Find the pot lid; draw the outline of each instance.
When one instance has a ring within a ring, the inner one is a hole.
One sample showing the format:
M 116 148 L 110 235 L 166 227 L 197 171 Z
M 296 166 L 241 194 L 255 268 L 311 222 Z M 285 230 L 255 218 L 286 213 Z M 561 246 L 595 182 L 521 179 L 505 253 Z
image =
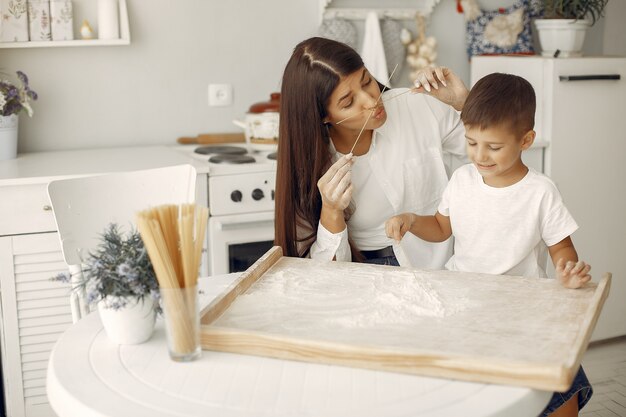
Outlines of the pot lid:
M 280 93 L 274 92 L 276 93 L 271 93 L 269 101 L 256 103 L 250 106 L 249 113 L 277 112 L 279 112 L 280 98 Z

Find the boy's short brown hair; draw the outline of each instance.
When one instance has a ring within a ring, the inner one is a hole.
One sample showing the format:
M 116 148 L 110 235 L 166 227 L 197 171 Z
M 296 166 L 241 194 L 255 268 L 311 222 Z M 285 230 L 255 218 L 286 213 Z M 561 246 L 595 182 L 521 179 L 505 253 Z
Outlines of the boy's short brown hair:
M 481 130 L 497 126 L 505 126 L 510 129 L 520 138 L 527 132 L 534 128 L 534 118 L 536 106 L 536 99 L 534 90 L 531 84 L 523 78 L 512 74 L 492 73 L 480 79 L 471 90 L 465 102 L 461 115 L 461 119 L 465 125 L 477 127 Z

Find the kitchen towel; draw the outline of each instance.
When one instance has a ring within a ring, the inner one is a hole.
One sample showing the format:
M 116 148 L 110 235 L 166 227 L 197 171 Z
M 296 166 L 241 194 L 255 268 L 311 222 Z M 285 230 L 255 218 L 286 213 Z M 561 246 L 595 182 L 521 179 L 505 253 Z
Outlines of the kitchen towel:
M 322 37 L 342 42 L 355 49 L 357 48 L 357 31 L 352 23 L 344 19 L 336 18 L 332 19 L 328 19 L 323 21 L 318 31 L 318 35 Z
M 378 16 L 376 12 L 370 11 L 366 18 L 365 24 L 364 39 L 361 53 L 365 66 L 376 79 L 383 84 L 387 84 L 389 76 L 382 37 L 380 27 Z
M 397 64 L 398 66 L 397 72 L 400 72 L 404 62 L 405 62 L 406 49 L 401 39 L 402 25 L 398 20 L 384 18 L 380 24 L 381 31 L 387 66 L 388 71 L 393 71 Z

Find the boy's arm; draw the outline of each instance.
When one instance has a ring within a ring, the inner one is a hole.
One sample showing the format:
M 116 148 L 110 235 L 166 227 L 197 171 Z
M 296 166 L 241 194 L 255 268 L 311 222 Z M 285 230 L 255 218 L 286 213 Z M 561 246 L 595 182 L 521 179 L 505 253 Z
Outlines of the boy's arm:
M 549 247 L 549 252 L 556 270 L 556 276 L 563 286 L 567 288 L 579 288 L 592 279 L 589 273 L 591 266 L 582 261 L 578 261 L 578 256 L 572 241 L 569 236 L 556 244 Z
M 443 215 L 438 212 L 433 216 L 422 216 L 411 213 L 403 213 L 388 219 L 385 225 L 385 229 L 387 236 L 399 242 L 408 230 L 418 237 L 426 241 L 433 242 L 440 242 L 444 241 L 450 237 L 452 233 L 449 217 Z

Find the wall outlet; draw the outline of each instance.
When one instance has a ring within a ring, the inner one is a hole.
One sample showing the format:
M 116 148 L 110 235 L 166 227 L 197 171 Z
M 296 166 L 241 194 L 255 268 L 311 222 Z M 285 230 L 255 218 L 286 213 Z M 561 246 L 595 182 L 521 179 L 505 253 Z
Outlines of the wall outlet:
M 232 85 L 228 84 L 209 84 L 208 89 L 208 98 L 209 106 L 228 106 L 232 105 L 233 101 L 233 89 Z

